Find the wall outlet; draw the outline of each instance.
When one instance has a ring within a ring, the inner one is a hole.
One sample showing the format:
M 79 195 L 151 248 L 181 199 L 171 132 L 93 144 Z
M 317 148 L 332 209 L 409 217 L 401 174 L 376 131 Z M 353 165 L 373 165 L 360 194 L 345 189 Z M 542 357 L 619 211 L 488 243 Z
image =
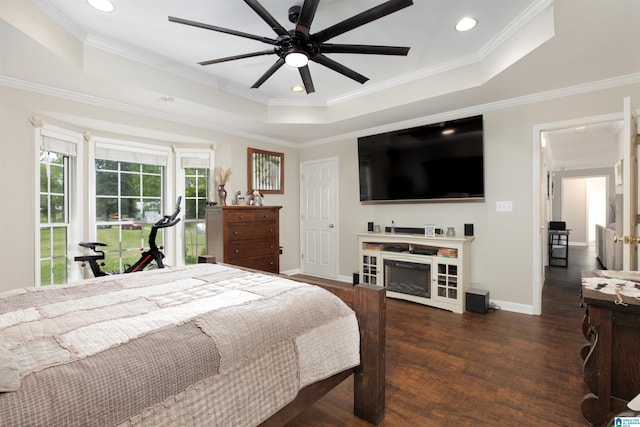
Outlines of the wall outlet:
M 513 211 L 513 206 L 512 201 L 497 201 L 496 204 L 496 212 L 509 212 Z

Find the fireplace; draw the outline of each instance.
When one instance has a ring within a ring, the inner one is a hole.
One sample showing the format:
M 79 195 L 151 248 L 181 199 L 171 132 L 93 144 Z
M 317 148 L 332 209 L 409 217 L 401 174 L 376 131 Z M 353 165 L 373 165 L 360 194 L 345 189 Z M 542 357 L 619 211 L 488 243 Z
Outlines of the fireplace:
M 430 293 L 431 267 L 429 263 L 419 263 L 390 259 L 384 259 L 384 284 L 387 290 L 400 293 L 426 298 L 430 298 Z

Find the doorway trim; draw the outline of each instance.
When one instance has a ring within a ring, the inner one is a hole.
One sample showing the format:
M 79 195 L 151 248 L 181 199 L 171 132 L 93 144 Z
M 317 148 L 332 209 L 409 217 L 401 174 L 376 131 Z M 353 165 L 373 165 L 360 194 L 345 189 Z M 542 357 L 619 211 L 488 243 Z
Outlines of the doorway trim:
M 542 293 L 545 277 L 544 273 L 543 250 L 546 246 L 546 218 L 542 218 L 541 211 L 543 204 L 542 195 L 539 190 L 541 185 L 541 180 L 545 178 L 545 186 L 547 177 L 541 174 L 541 164 L 542 149 L 541 144 L 542 140 L 541 136 L 543 132 L 578 126 L 592 123 L 608 121 L 622 120 L 623 112 L 607 114 L 560 121 L 537 124 L 533 126 L 533 139 L 532 149 L 533 171 L 532 175 L 533 213 L 532 232 L 533 256 L 532 306 L 533 314 L 537 315 L 541 314 L 542 299 Z

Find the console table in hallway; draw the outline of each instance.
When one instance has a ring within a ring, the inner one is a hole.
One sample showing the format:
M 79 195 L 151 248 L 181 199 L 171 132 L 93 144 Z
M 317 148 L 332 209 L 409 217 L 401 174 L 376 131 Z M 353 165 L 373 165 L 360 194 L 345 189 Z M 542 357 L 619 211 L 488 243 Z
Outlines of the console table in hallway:
M 600 277 L 594 272 L 583 272 L 581 291 L 585 315 L 582 327 L 583 334 L 590 341 L 582 349 L 581 355 L 584 360 L 583 369 L 584 380 L 590 391 L 582 400 L 581 409 L 584 417 L 594 425 L 605 425 L 615 414 L 628 410 L 625 404 L 640 393 L 640 300 L 628 296 L 603 292 L 592 288 L 593 282 L 588 287 L 586 278 L 595 278 Z

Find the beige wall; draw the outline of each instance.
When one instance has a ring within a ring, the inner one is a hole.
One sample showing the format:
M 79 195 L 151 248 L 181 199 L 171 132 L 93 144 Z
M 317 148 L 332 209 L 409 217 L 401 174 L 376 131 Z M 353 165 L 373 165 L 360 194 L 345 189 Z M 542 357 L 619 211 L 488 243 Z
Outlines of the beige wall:
M 640 85 L 637 84 L 504 108 L 497 104 L 485 110 L 485 165 L 486 199 L 485 203 L 455 203 L 363 205 L 358 202 L 357 139 L 351 138 L 299 149 L 249 140 L 208 130 L 82 104 L 49 96 L 6 87 L 0 87 L 0 196 L 3 206 L 0 216 L 0 271 L 0 291 L 34 283 L 35 231 L 35 170 L 34 129 L 28 120 L 33 114 L 41 117 L 45 122 L 81 132 L 85 130 L 97 135 L 149 142 L 138 134 L 143 130 L 153 131 L 157 141 L 191 147 L 198 144 L 216 144 L 216 164 L 231 167 L 234 172 L 228 185 L 230 191 L 246 188 L 246 148 L 250 146 L 285 153 L 285 195 L 267 195 L 267 204 L 284 206 L 281 212 L 281 243 L 284 247 L 281 263 L 281 271 L 295 271 L 299 266 L 299 227 L 290 225 L 299 223 L 299 162 L 331 157 L 338 157 L 340 184 L 339 204 L 340 208 L 339 276 L 347 281 L 357 269 L 357 251 L 354 234 L 365 229 L 367 220 L 387 226 L 393 219 L 398 226 L 420 226 L 428 222 L 444 227 L 454 226 L 460 234 L 464 223 L 474 223 L 476 239 L 472 245 L 472 284 L 490 290 L 492 299 L 518 311 L 532 311 L 534 283 L 534 236 L 534 205 L 533 158 L 533 127 L 540 124 L 621 112 L 623 98 L 628 95 L 640 101 Z M 121 125 L 120 132 L 112 132 L 73 125 L 73 117 L 100 119 Z M 514 209 L 512 213 L 495 213 L 495 202 L 512 200 Z
M 299 216 L 298 149 L 246 139 L 170 122 L 78 103 L 53 97 L 0 86 L 0 199 L 3 205 L 0 214 L 0 291 L 34 284 L 36 206 L 36 173 L 35 129 L 30 122 L 30 117 L 36 116 L 48 124 L 79 132 L 88 132 L 92 135 L 142 143 L 158 143 L 183 147 L 215 146 L 216 164 L 230 167 L 233 172 L 227 185 L 230 193 L 240 190 L 244 193 L 247 189 L 247 147 L 283 152 L 285 157 L 285 193 L 281 195 L 266 195 L 265 204 L 283 206 L 280 212 L 281 224 L 297 224 Z M 281 271 L 296 270 L 299 264 L 299 227 L 281 227 L 280 242 L 285 251 L 281 258 Z M 95 121 L 97 127 L 79 126 L 72 123 L 86 122 Z M 106 123 L 111 123 L 121 132 L 109 132 Z
M 539 238 L 536 232 L 538 225 L 534 224 L 534 207 L 540 185 L 533 182 L 534 152 L 534 126 L 574 119 L 622 112 L 623 98 L 629 96 L 636 100 L 636 107 L 640 102 L 640 84 L 547 100 L 531 101 L 518 106 L 501 108 L 500 103 L 487 106 L 484 111 L 485 129 L 485 180 L 486 200 L 482 203 L 440 203 L 363 205 L 359 203 L 357 160 L 357 138 L 352 138 L 316 146 L 302 147 L 300 154 L 301 162 L 337 156 L 339 160 L 340 196 L 340 257 L 339 274 L 346 280 L 358 269 L 357 248 L 354 233 L 365 231 L 368 220 L 383 225 L 389 225 L 393 219 L 397 226 L 420 227 L 429 222 L 442 227 L 454 226 L 461 235 L 464 223 L 473 223 L 476 238 L 472 244 L 471 277 L 473 286 L 490 290 L 491 299 L 514 311 L 534 312 L 534 257 L 541 257 L 542 253 L 534 254 L 534 238 Z M 513 201 L 513 213 L 495 212 L 496 201 Z

